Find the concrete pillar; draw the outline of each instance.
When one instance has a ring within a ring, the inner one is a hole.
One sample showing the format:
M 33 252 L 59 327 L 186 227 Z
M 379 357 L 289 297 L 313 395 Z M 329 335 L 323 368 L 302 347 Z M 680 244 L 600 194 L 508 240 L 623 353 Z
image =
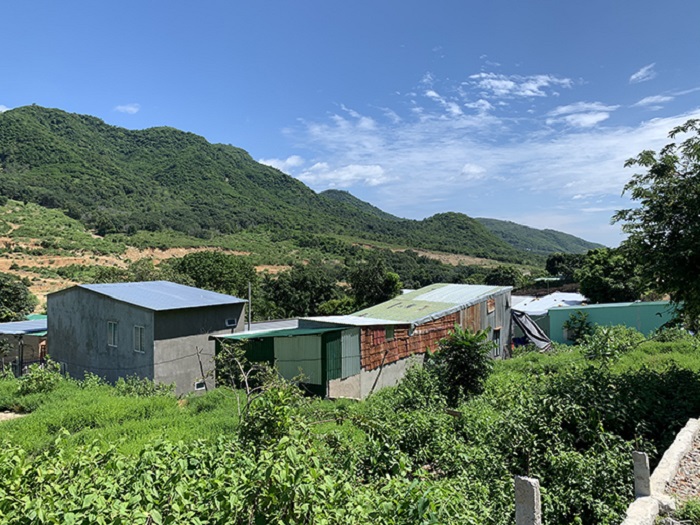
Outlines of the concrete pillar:
M 539 480 L 531 478 L 516 476 L 515 481 L 516 525 L 542 525 L 542 519 Z
M 639 498 L 649 496 L 651 495 L 650 476 L 649 460 L 647 454 L 639 451 L 632 451 L 634 466 L 634 480 L 635 498 Z

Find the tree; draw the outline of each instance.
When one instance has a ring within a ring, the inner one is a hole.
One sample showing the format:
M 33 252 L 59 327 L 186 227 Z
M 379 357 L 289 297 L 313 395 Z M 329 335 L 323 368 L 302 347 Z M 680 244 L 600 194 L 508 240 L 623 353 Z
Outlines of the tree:
M 667 145 L 657 153 L 647 150 L 626 162 L 626 166 L 638 166 L 645 169 L 645 173 L 634 174 L 623 190 L 639 203 L 639 207 L 618 211 L 613 218 L 613 222 L 621 222 L 623 231 L 630 235 L 623 244 L 630 256 L 634 257 L 645 280 L 658 292 L 667 293 L 683 314 L 690 325 L 697 327 L 700 319 L 700 231 L 700 127 L 700 120 L 695 119 L 673 129 L 669 134 L 670 139 L 685 138 L 681 143 L 674 142 Z
M 22 279 L 10 274 L 0 273 L 0 322 L 4 322 L 22 320 L 28 314 L 32 312 L 38 303 L 38 299 L 29 291 L 29 281 L 26 279 Z
M 545 269 L 551 276 L 559 276 L 563 278 L 564 282 L 574 282 L 574 272 L 582 266 L 586 258 L 586 254 L 554 253 L 547 257 Z
M 487 379 L 493 368 L 493 361 L 490 356 L 495 344 L 488 339 L 488 333 L 485 329 L 474 333 L 455 324 L 454 330 L 446 337 L 440 340 L 438 349 L 433 355 L 429 355 L 426 366 L 430 372 L 436 375 L 450 406 L 456 406 L 470 396 L 482 393 Z
M 485 283 L 489 285 L 502 286 L 510 286 L 517 287 L 522 283 L 523 277 L 522 273 L 518 269 L 513 266 L 507 265 L 499 265 L 489 271 L 485 278 Z
M 243 297 L 247 296 L 249 282 L 256 283 L 257 275 L 255 268 L 247 258 L 219 252 L 202 251 L 188 254 L 181 258 L 175 260 L 170 263 L 171 268 L 176 272 L 183 274 L 193 281 L 194 286 L 222 293 Z
M 575 279 L 580 285 L 580 291 L 593 303 L 626 302 L 639 299 L 643 290 L 642 281 L 637 272 L 635 262 L 621 249 L 602 248 L 589 251 L 582 267 L 575 272 Z
M 321 313 L 320 308 L 322 304 L 335 299 L 340 299 L 343 295 L 342 289 L 338 286 L 335 268 L 323 263 L 311 261 L 308 265 L 297 263 L 289 270 L 280 273 L 275 277 L 267 275 L 263 278 L 262 290 L 268 305 L 268 316 L 279 317 L 296 317 L 316 315 Z
M 383 259 L 377 256 L 371 258 L 367 261 L 359 264 L 350 272 L 349 279 L 351 290 L 358 308 L 363 308 L 375 305 L 389 300 L 399 295 L 402 287 L 399 275 L 388 270 Z

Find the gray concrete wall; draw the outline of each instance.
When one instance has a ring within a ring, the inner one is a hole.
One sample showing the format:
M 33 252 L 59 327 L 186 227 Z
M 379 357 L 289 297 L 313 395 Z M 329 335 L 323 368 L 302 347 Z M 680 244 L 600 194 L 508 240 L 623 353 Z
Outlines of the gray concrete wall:
M 164 383 L 175 383 L 177 395 L 195 390 L 195 383 L 205 380 L 207 390 L 215 387 L 215 342 L 209 340 L 209 335 L 221 335 L 234 332 L 241 332 L 244 328 L 244 304 L 237 304 L 172 311 L 156 312 L 155 318 L 154 380 Z M 238 325 L 234 328 L 226 326 L 226 319 L 236 319 Z
M 408 357 L 392 363 L 384 365 L 380 367 L 370 371 L 362 369 L 360 373 L 350 377 L 343 379 L 332 380 L 328 382 L 328 396 L 332 398 L 341 398 L 364 399 L 372 393 L 389 386 L 394 386 L 400 382 L 409 368 L 413 366 L 422 366 L 424 359 L 424 354 L 415 354 Z
M 154 323 L 153 312 L 113 300 L 105 296 L 77 287 L 48 295 L 47 307 L 50 348 L 50 356 L 61 365 L 63 370 L 72 377 L 81 379 L 86 371 L 93 373 L 111 382 L 115 381 L 120 377 L 135 375 L 139 377 L 153 379 Z M 134 326 L 143 326 L 145 330 L 145 352 L 134 352 Z M 108 321 L 117 321 L 117 346 L 108 346 Z

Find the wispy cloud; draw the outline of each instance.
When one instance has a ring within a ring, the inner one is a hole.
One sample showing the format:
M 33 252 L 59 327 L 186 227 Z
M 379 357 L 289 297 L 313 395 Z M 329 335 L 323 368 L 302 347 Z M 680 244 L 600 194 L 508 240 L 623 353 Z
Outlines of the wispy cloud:
M 141 108 L 139 103 L 130 103 L 129 104 L 119 105 L 114 108 L 114 112 L 115 111 L 128 114 L 135 114 L 139 112 Z
M 556 123 L 562 122 L 570 126 L 584 128 L 592 127 L 608 119 L 612 111 L 614 111 L 620 107 L 616 105 L 608 105 L 598 102 L 579 102 L 558 107 L 548 113 L 549 117 L 546 122 L 550 125 Z
M 700 117 L 700 109 L 626 125 L 595 126 L 620 109 L 617 104 L 584 101 L 555 105 L 546 97 L 505 101 L 484 97 L 481 84 L 469 82 L 451 85 L 427 74 L 417 88 L 399 96 L 393 107 L 368 108 L 366 112 L 341 106 L 338 112 L 319 120 L 304 120 L 287 132 L 308 162 L 294 166 L 283 160 L 291 173 L 318 191 L 332 187 L 349 189 L 356 195 L 398 216 L 420 218 L 442 211 L 460 211 L 472 216 L 503 218 L 535 226 L 540 224 L 605 242 L 604 235 L 613 244 L 619 242 L 619 226 L 608 226 L 612 210 L 627 207 L 630 203 L 620 192 L 633 172 L 624 168 L 625 161 L 646 149 L 658 149 L 668 142 L 667 132 L 691 117 Z M 536 222 L 529 210 L 542 209 L 542 217 L 557 218 L 568 217 L 567 222 Z M 450 111 L 448 103 L 458 104 L 461 112 Z M 521 87 L 511 87 L 502 93 L 522 92 Z M 596 227 L 603 233 L 589 237 Z
M 530 76 L 510 75 L 483 72 L 469 76 L 470 83 L 481 89 L 484 98 L 493 98 L 544 97 L 558 94 L 553 89 L 557 87 L 570 88 L 573 84 L 573 80 L 566 78 L 562 78 L 552 75 L 534 75 Z
M 259 159 L 258 162 L 278 169 L 283 172 L 288 173 L 295 168 L 302 166 L 304 163 L 304 159 L 297 155 L 292 155 L 284 159 L 279 159 L 275 158 L 269 159 Z
M 366 184 L 371 187 L 380 185 L 390 180 L 385 171 L 380 165 L 360 165 L 352 164 L 333 169 L 326 162 L 318 162 L 298 175 L 299 179 L 306 183 L 314 186 L 319 184 L 327 187 L 340 188 L 346 188 L 358 183 Z
M 674 96 L 662 95 L 657 95 L 655 96 L 649 96 L 644 98 L 633 104 L 633 107 L 647 107 L 650 109 L 661 109 L 663 106 L 663 104 L 674 100 Z
M 2 113 L 11 109 L 11 108 L 8 107 L 4 105 L 0 105 L 0 113 Z
M 650 64 L 645 66 L 640 69 L 630 76 L 629 83 L 638 83 L 648 81 L 656 77 L 656 73 L 654 69 L 655 63 Z

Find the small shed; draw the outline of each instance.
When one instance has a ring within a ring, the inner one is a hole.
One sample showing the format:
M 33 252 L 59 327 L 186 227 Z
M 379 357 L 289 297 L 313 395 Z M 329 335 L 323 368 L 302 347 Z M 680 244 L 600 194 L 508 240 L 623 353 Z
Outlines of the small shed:
M 571 344 L 563 325 L 572 315 L 580 311 L 587 315 L 587 321 L 593 325 L 607 326 L 622 325 L 635 328 L 646 336 L 674 318 L 674 306 L 668 301 L 654 301 L 647 302 L 610 303 L 557 308 L 549 311 L 550 321 L 550 337 L 553 342 Z
M 308 377 L 306 385 L 309 390 L 323 396 L 362 399 L 378 389 L 396 384 L 412 364 L 421 362 L 426 351 L 436 349 L 439 340 L 446 336 L 456 324 L 476 331 L 486 329 L 495 343 L 492 357 L 501 358 L 505 356 L 510 338 L 510 287 L 448 284 L 436 284 L 406 293 L 386 302 L 350 315 L 302 318 L 296 329 L 217 336 L 217 339 L 249 340 L 249 360 L 274 363 L 284 377 L 290 379 L 299 374 L 300 369 Z
M 5 352 L 0 349 L 0 371 L 9 365 L 12 369 L 14 374 L 19 376 L 27 365 L 43 361 L 47 355 L 47 315 L 31 314 L 27 320 L 12 322 L 0 323 L 0 340 L 4 341 Z
M 51 347 L 51 355 L 69 375 L 80 378 L 88 371 L 113 382 L 122 377 L 136 376 L 162 383 L 174 383 L 178 394 L 214 387 L 214 343 L 208 339 L 211 334 L 230 334 L 243 329 L 245 299 L 164 281 L 78 285 L 48 295 L 48 330 Z
M 548 337 L 550 334 L 550 319 L 549 312 L 554 309 L 581 305 L 587 302 L 587 298 L 580 293 L 568 292 L 556 292 L 540 297 L 536 297 L 526 296 L 517 298 L 513 296 L 513 304 L 512 309 L 527 314 L 542 330 Z M 514 337 L 518 338 L 523 336 L 522 332 L 518 329 L 514 328 Z

